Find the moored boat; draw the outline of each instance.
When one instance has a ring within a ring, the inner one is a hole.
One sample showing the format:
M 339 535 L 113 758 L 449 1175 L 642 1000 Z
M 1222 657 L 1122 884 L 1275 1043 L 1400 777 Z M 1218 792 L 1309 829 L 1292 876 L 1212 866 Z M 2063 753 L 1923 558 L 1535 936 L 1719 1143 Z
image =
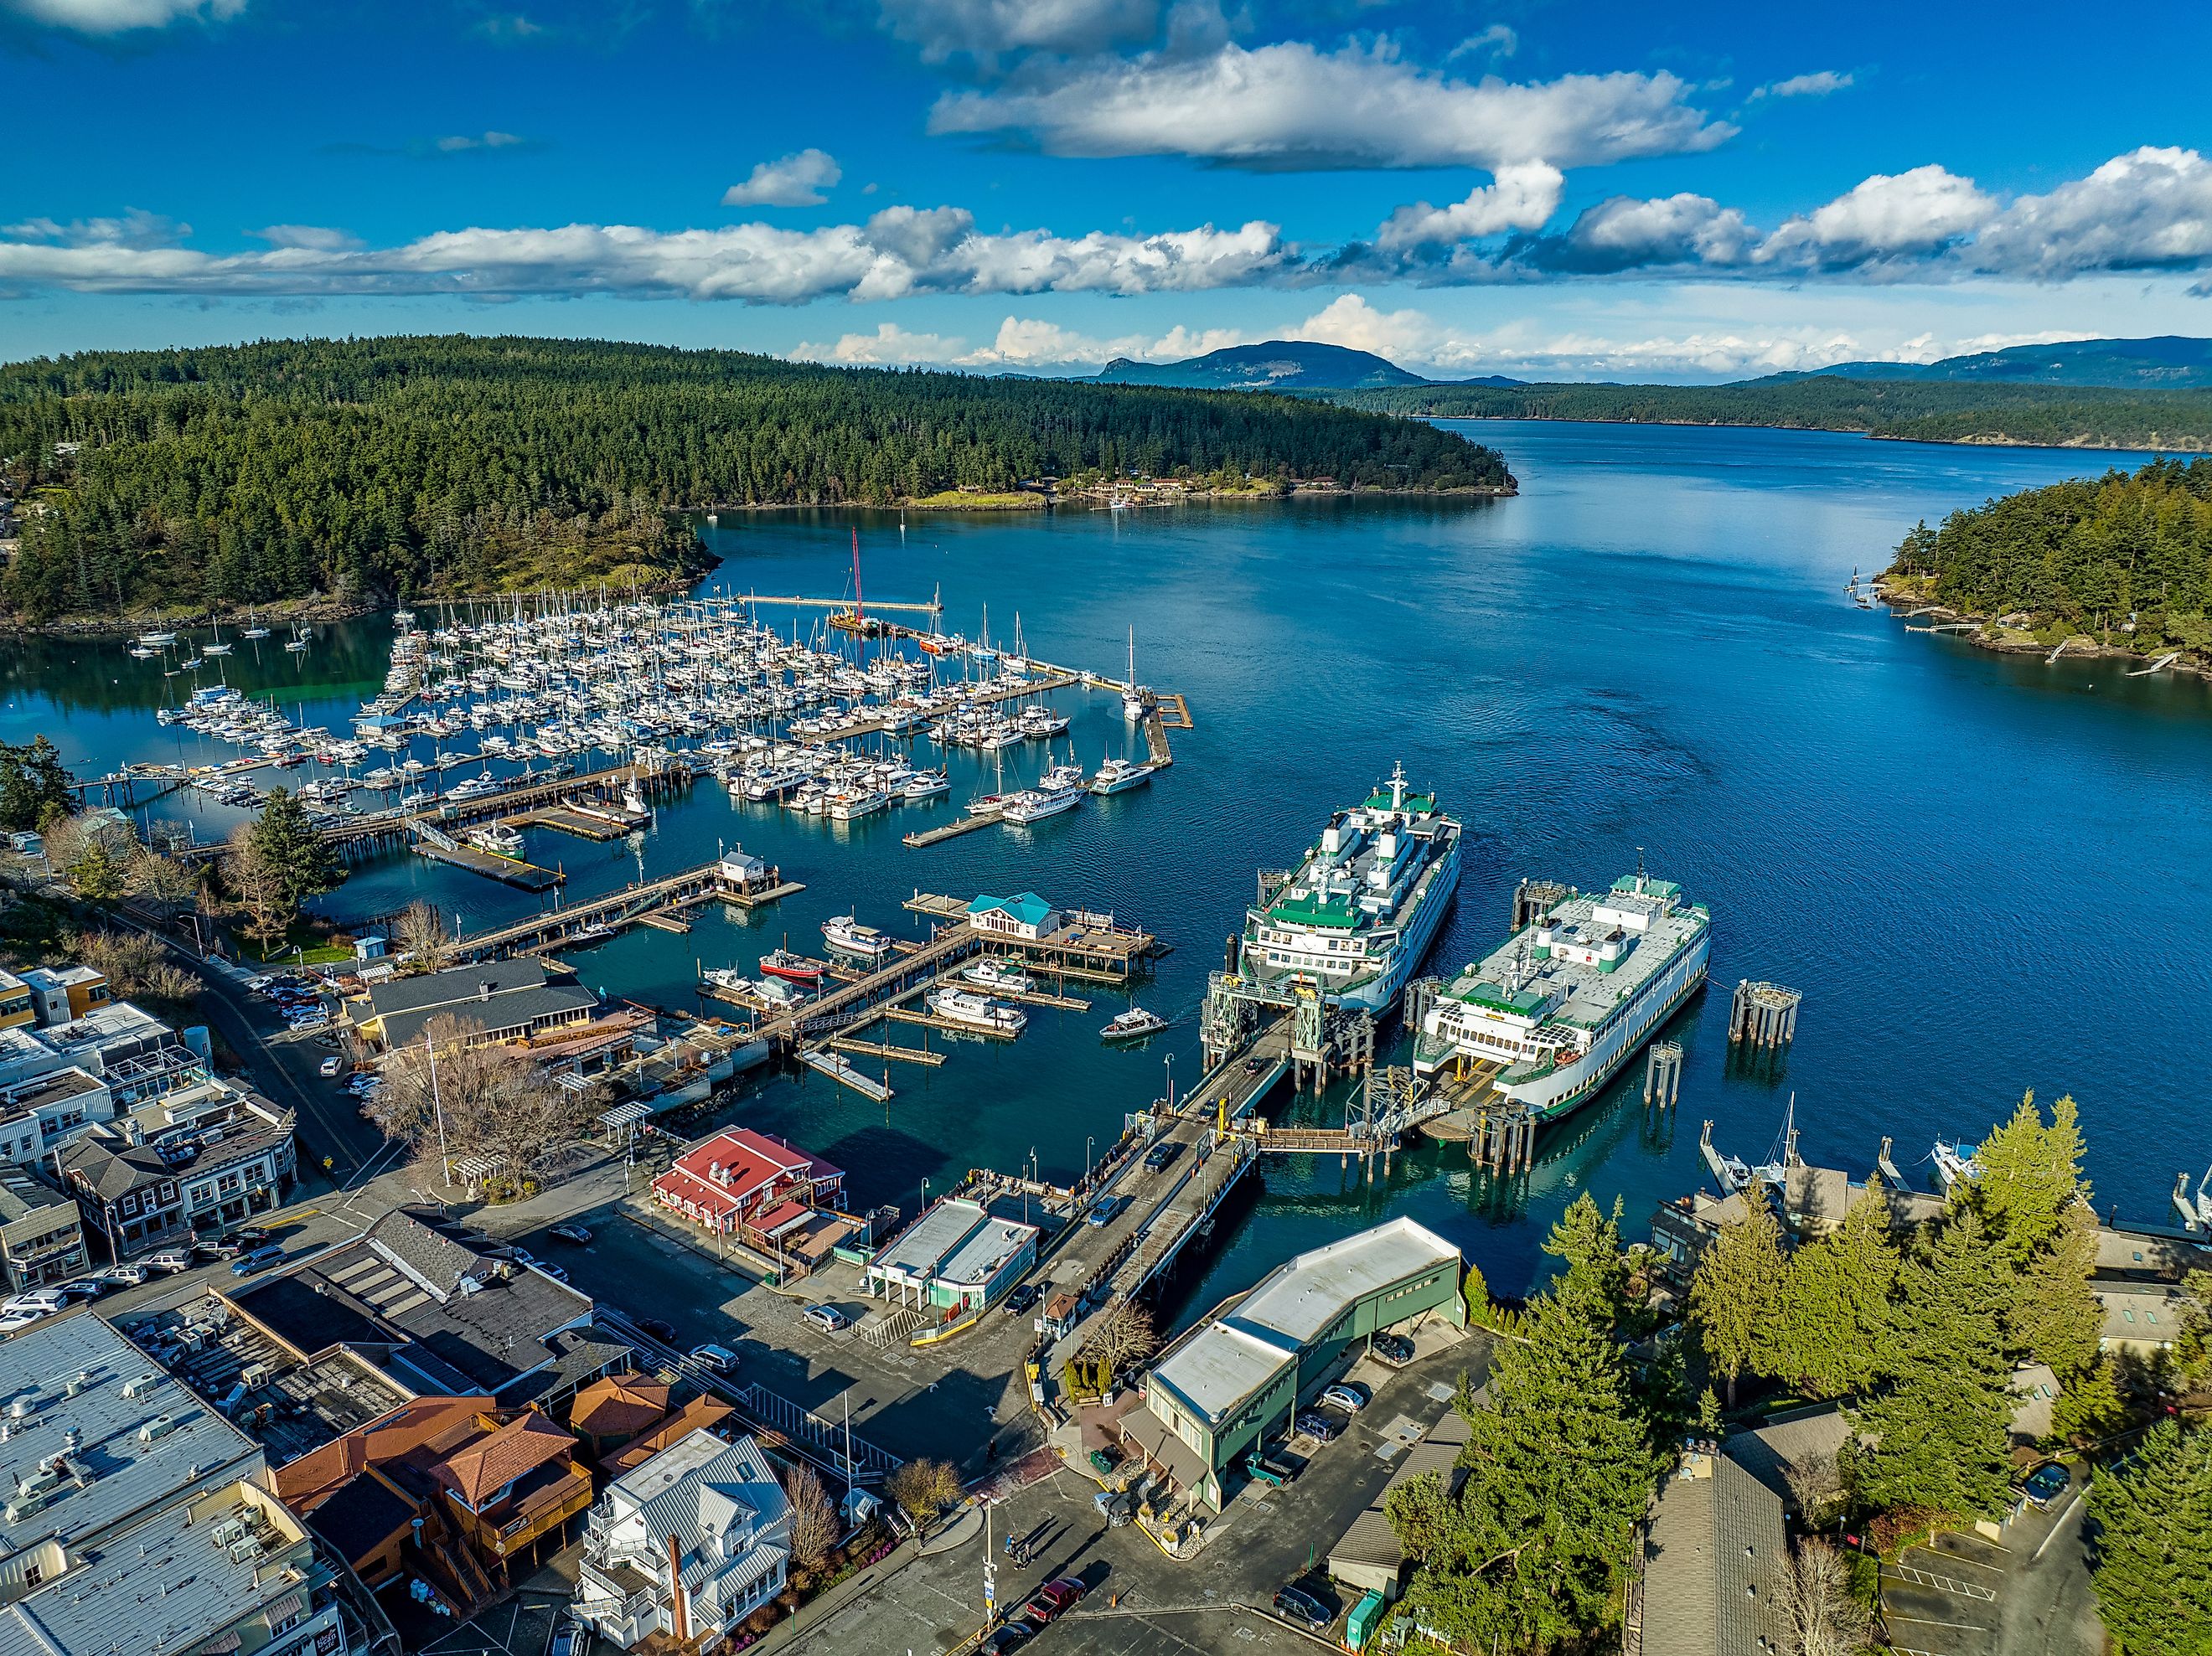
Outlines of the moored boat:
M 964 980 L 982 988 L 1001 993 L 1018 994 L 1030 992 L 1034 986 L 1034 981 L 1016 961 L 1003 957 L 988 957 L 966 967 L 961 974 Z
M 823 964 L 786 949 L 780 949 L 759 958 L 759 968 L 766 975 L 810 986 L 819 985 L 826 971 Z
M 1132 1007 L 1112 1019 L 1101 1031 L 1102 1039 L 1109 1042 L 1133 1040 L 1152 1034 L 1167 1027 L 1167 1020 L 1146 1008 Z
M 879 961 L 891 953 L 892 941 L 889 935 L 876 928 L 858 923 L 854 915 L 847 914 L 824 920 L 821 928 L 826 942 L 833 950 L 872 961 Z
M 946 985 L 930 992 L 924 998 L 932 1011 L 945 1021 L 982 1032 L 1006 1035 L 1017 1034 L 1027 1025 L 1027 1015 L 1018 1007 L 1007 1005 L 976 993 Z

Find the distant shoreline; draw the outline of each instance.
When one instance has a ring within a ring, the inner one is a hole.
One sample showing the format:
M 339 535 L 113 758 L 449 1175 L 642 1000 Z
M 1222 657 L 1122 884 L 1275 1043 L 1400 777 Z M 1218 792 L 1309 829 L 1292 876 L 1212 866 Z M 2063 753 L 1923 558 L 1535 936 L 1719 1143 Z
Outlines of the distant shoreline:
M 1942 634 L 1996 653 L 2050 655 L 2057 647 L 2063 658 L 2127 660 L 2145 665 L 2170 653 L 2175 657 L 2163 670 L 2212 679 L 2212 658 L 2186 650 L 2159 651 L 2149 655 L 2129 647 L 2106 643 L 2087 633 L 2069 634 L 2057 646 L 2021 628 L 2003 627 L 2002 617 L 1973 613 L 1929 603 L 1923 596 L 1906 590 L 1885 576 L 1875 578 L 1875 594 L 1899 621 L 1908 616 L 1941 624 L 1972 623 L 1972 630 L 1954 630 Z
M 2002 434 L 1971 434 L 1954 437 L 1924 436 L 1876 431 L 1864 427 L 1735 420 L 1527 414 L 1461 414 L 1409 410 L 1404 417 L 1484 423 L 1531 423 L 1808 432 L 1853 436 L 1874 441 L 1942 446 L 1978 446 L 2046 449 L 2073 452 L 2111 451 L 2153 454 L 2212 452 L 2212 441 L 2192 436 L 2169 443 L 2154 444 L 2083 435 L 2062 440 L 2017 438 Z

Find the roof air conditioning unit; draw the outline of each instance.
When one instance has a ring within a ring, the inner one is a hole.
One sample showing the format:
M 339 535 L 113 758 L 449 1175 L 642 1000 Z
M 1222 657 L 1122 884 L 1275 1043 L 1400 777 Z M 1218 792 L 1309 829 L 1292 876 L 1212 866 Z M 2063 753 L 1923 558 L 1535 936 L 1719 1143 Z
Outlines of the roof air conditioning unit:
M 140 1443 L 149 1444 L 175 1430 L 178 1422 L 173 1415 L 165 1413 L 151 1419 L 140 1427 L 137 1435 Z
M 212 1531 L 213 1538 L 216 1544 L 226 1547 L 245 1538 L 246 1532 L 245 1525 L 238 1518 L 231 1517 L 217 1521 Z
M 135 1377 L 125 1384 L 122 1391 L 122 1396 L 126 1399 L 135 1400 L 149 1393 L 155 1385 L 156 1377 L 149 1373 Z

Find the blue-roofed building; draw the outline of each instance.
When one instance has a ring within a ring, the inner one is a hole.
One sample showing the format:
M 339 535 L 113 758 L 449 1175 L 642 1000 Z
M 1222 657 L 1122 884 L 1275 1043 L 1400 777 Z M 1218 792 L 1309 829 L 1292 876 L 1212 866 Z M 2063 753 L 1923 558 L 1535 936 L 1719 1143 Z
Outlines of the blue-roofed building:
M 969 925 L 977 931 L 1034 942 L 1061 929 L 1062 920 L 1060 912 L 1037 893 L 1024 892 L 1006 898 L 980 895 L 969 904 L 967 913 Z

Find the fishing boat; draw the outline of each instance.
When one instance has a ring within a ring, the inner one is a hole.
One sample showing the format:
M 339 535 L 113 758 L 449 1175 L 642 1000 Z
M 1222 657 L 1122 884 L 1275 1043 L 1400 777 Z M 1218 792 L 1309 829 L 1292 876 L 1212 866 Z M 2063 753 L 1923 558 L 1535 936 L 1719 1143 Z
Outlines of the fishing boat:
M 1149 763 L 1135 762 L 1123 759 L 1107 758 L 1088 786 L 1094 795 L 1108 796 L 1141 786 L 1148 783 L 1155 773 L 1156 767 Z
M 819 985 L 826 969 L 823 964 L 786 949 L 780 949 L 759 958 L 759 968 L 765 975 L 811 986 Z
M 988 957 L 966 967 L 961 974 L 964 980 L 984 989 L 1004 994 L 1029 993 L 1034 987 L 1033 980 L 1017 961 L 1002 957 Z
M 1167 1027 L 1167 1020 L 1146 1008 L 1133 1007 L 1112 1019 L 1101 1031 L 1102 1039 L 1109 1042 L 1137 1039 L 1152 1034 Z
M 826 942 L 833 950 L 871 961 L 880 961 L 892 951 L 892 941 L 889 935 L 875 928 L 858 923 L 854 916 L 847 913 L 823 922 L 821 929 Z
M 987 1033 L 1006 1035 L 1018 1034 L 1027 1025 L 1027 1015 L 1018 1007 L 1007 1005 L 963 989 L 947 986 L 930 991 L 924 999 L 933 1012 L 946 1022 Z

